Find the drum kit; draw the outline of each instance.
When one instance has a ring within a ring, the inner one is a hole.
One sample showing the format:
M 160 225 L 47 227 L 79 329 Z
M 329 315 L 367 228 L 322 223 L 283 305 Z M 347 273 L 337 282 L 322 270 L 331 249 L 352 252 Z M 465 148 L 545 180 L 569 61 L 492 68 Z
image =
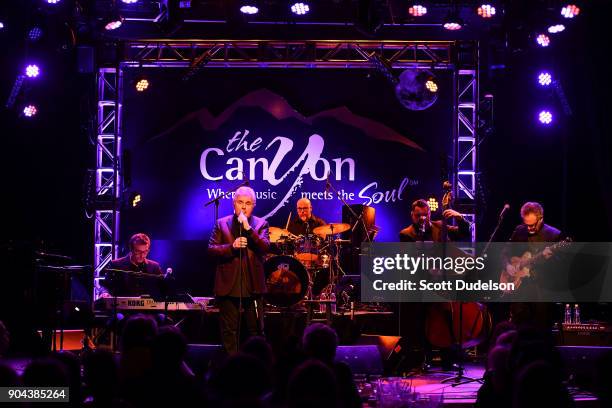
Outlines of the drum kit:
M 286 229 L 275 227 L 270 227 L 270 240 L 273 250 L 264 263 L 267 291 L 266 300 L 270 305 L 278 307 L 291 307 L 303 300 L 314 300 L 323 293 L 327 295 L 333 292 L 340 276 L 344 274 L 339 261 L 341 247 L 351 241 L 338 238 L 340 234 L 349 230 L 351 226 L 345 223 L 331 223 L 314 228 L 312 234 L 306 235 L 294 235 Z

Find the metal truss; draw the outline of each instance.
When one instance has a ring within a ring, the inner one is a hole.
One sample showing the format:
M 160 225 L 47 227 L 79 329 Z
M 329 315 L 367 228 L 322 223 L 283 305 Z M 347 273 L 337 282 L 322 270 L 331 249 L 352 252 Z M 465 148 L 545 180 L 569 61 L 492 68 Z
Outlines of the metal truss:
M 421 67 L 426 68 L 451 68 L 453 41 L 382 41 L 360 40 L 313 40 L 309 41 L 247 40 L 143 40 L 127 42 L 126 47 L 124 66 L 188 67 L 193 68 L 202 65 L 217 67 L 312 68 L 370 68 L 373 55 L 388 61 L 395 68 Z
M 99 282 L 100 271 L 118 254 L 119 202 L 121 195 L 121 127 L 122 69 L 130 67 L 167 67 L 188 68 L 188 75 L 203 66 L 225 68 L 243 67 L 267 68 L 372 68 L 372 60 L 377 59 L 385 60 L 391 68 L 421 68 L 452 69 L 455 74 L 455 94 L 453 135 L 454 149 L 454 165 L 453 178 L 456 196 L 466 219 L 472 223 L 471 234 L 475 241 L 476 201 L 478 82 L 477 69 L 457 69 L 453 55 L 454 41 L 402 41 L 338 40 L 288 41 L 265 40 L 137 40 L 125 43 L 125 59 L 115 68 L 100 68 L 97 76 L 98 98 L 96 165 L 96 186 L 98 207 L 95 217 L 95 250 L 94 259 L 95 283 Z
M 456 87 L 454 119 L 455 123 L 454 134 L 454 177 L 455 195 L 464 216 L 471 224 L 471 239 L 473 243 L 476 239 L 476 211 L 478 151 L 477 133 L 478 127 L 478 106 L 479 98 L 478 73 L 476 69 L 458 69 L 455 74 Z
M 121 80 L 121 71 L 114 68 L 99 68 L 96 79 L 97 84 L 96 169 L 96 178 L 94 233 L 94 300 L 97 296 L 99 287 L 100 273 L 104 268 L 117 254 L 117 247 L 119 220 L 119 198 L 121 194 L 120 166 L 121 150 L 121 106 L 120 101 L 122 85 Z

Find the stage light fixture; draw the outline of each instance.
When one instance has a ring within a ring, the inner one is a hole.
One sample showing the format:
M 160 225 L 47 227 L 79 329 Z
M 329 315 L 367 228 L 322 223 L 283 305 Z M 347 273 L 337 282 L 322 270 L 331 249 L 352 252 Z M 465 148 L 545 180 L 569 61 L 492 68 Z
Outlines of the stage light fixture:
M 552 82 L 552 76 L 550 73 L 546 72 L 540 72 L 538 76 L 538 83 L 542 86 L 549 86 Z
M 542 47 L 548 47 L 550 44 L 550 37 L 545 34 L 540 34 L 536 36 L 536 43 Z
M 580 8 L 573 4 L 569 4 L 561 8 L 561 15 L 566 18 L 570 19 L 575 17 L 575 16 L 579 15 L 580 11 Z
M 116 30 L 122 26 L 124 19 L 122 15 L 121 15 L 116 7 L 113 7 L 104 20 L 103 19 L 104 28 L 108 31 Z
M 42 36 L 43 35 L 43 31 L 40 27 L 36 26 L 35 26 L 28 31 L 28 39 L 31 41 L 35 41 L 39 40 Z
M 148 80 L 144 78 L 143 78 L 139 80 L 138 80 L 135 87 L 138 92 L 142 92 L 148 89 L 150 84 Z
M 538 115 L 538 119 L 541 124 L 548 125 L 552 123 L 553 117 L 552 113 L 550 111 L 546 110 L 541 110 Z
M 134 4 L 138 2 L 138 0 L 122 0 L 123 3 L 128 4 Z
M 460 30 L 463 26 L 463 21 L 455 14 L 457 13 L 451 13 L 444 19 L 444 23 L 443 26 L 446 30 L 453 31 Z
M 31 64 L 26 66 L 25 73 L 27 77 L 32 78 L 38 77 L 40 73 L 40 70 L 38 66 L 34 64 Z
M 425 82 L 425 86 L 429 91 L 434 93 L 438 91 L 438 87 L 436 83 L 432 80 L 428 80 Z
M 495 7 L 489 4 L 482 4 L 477 10 L 477 14 L 483 18 L 491 18 L 496 14 L 496 10 Z
M 565 30 L 565 26 L 562 24 L 557 24 L 549 26 L 547 31 L 552 34 L 560 33 L 561 32 Z
M 140 193 L 136 192 L 132 192 L 130 195 L 129 200 L 130 206 L 133 208 L 141 207 L 140 206 L 142 203 L 142 196 Z
M 62 0 L 46 0 L 48 4 L 57 4 Z
M 240 10 L 243 14 L 247 14 L 252 15 L 256 14 L 260 11 L 259 10 L 256 6 L 242 6 L 240 9 Z
M 428 13 L 427 12 L 427 8 L 425 6 L 417 4 L 413 4 L 408 10 L 409 14 L 415 17 L 419 17 L 423 16 Z
M 31 104 L 24 107 L 23 112 L 24 116 L 30 118 L 36 115 L 37 113 L 37 109 L 35 105 L 34 105 Z
M 258 1 L 256 0 L 243 0 L 239 3 L 240 5 L 240 12 L 243 14 L 250 15 L 254 15 L 259 13 Z
M 436 198 L 432 197 L 428 199 L 428 205 L 431 211 L 433 212 L 438 210 L 439 206 L 439 204 Z
M 437 99 L 438 95 L 438 87 L 436 83 L 436 77 L 431 71 L 423 69 L 407 69 L 400 74 L 395 90 L 398 101 L 407 109 L 418 111 L 426 109 L 433 105 Z
M 4 23 L 0 21 L 0 30 L 4 29 L 5 27 Z
M 291 5 L 291 10 L 294 14 L 299 15 L 303 15 L 307 14 L 310 10 L 309 4 L 301 2 L 298 2 Z

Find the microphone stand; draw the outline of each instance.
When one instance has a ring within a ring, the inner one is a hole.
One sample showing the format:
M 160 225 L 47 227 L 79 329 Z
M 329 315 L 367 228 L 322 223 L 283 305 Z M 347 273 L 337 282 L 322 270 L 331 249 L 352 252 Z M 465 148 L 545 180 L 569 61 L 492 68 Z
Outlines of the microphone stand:
M 240 270 L 239 283 L 239 312 L 237 332 L 236 345 L 239 350 L 241 334 L 241 325 L 243 314 L 243 295 L 242 290 L 243 290 L 242 286 L 243 280 L 243 272 L 242 253 L 243 249 L 241 246 L 239 249 L 239 259 L 240 265 L 239 272 Z M 242 223 L 239 222 L 240 225 L 239 230 L 240 231 L 239 236 L 242 237 L 243 231 Z
M 356 220 L 355 225 L 360 222 L 364 230 L 366 237 L 367 241 L 371 243 L 371 238 L 363 219 L 363 211 L 359 216 L 355 212 L 345 200 L 341 194 L 338 194 L 338 191 L 328 179 L 327 184 L 329 187 L 341 201 L 345 207 L 349 210 L 352 215 Z M 330 174 L 334 175 L 334 174 L 330 169 Z M 350 231 L 354 231 L 354 226 Z
M 506 210 L 506 206 L 504 208 L 498 219 L 498 220 L 497 224 L 490 237 L 483 251 L 482 256 L 486 255 L 487 252 L 492 241 L 501 225 L 503 221 Z

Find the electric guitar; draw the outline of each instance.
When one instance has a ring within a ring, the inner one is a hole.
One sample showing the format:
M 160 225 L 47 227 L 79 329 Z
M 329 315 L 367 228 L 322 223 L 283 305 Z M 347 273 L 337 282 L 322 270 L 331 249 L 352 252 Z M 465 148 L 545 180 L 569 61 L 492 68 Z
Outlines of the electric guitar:
M 534 254 L 527 251 L 521 257 L 512 257 L 509 263 L 502 271 L 499 279 L 501 283 L 514 283 L 515 290 L 519 288 L 522 282 L 523 278 L 532 276 L 533 265 L 545 259 L 544 254 L 545 249 Z M 546 248 L 553 252 L 568 245 L 572 242 L 571 238 L 567 238 Z

